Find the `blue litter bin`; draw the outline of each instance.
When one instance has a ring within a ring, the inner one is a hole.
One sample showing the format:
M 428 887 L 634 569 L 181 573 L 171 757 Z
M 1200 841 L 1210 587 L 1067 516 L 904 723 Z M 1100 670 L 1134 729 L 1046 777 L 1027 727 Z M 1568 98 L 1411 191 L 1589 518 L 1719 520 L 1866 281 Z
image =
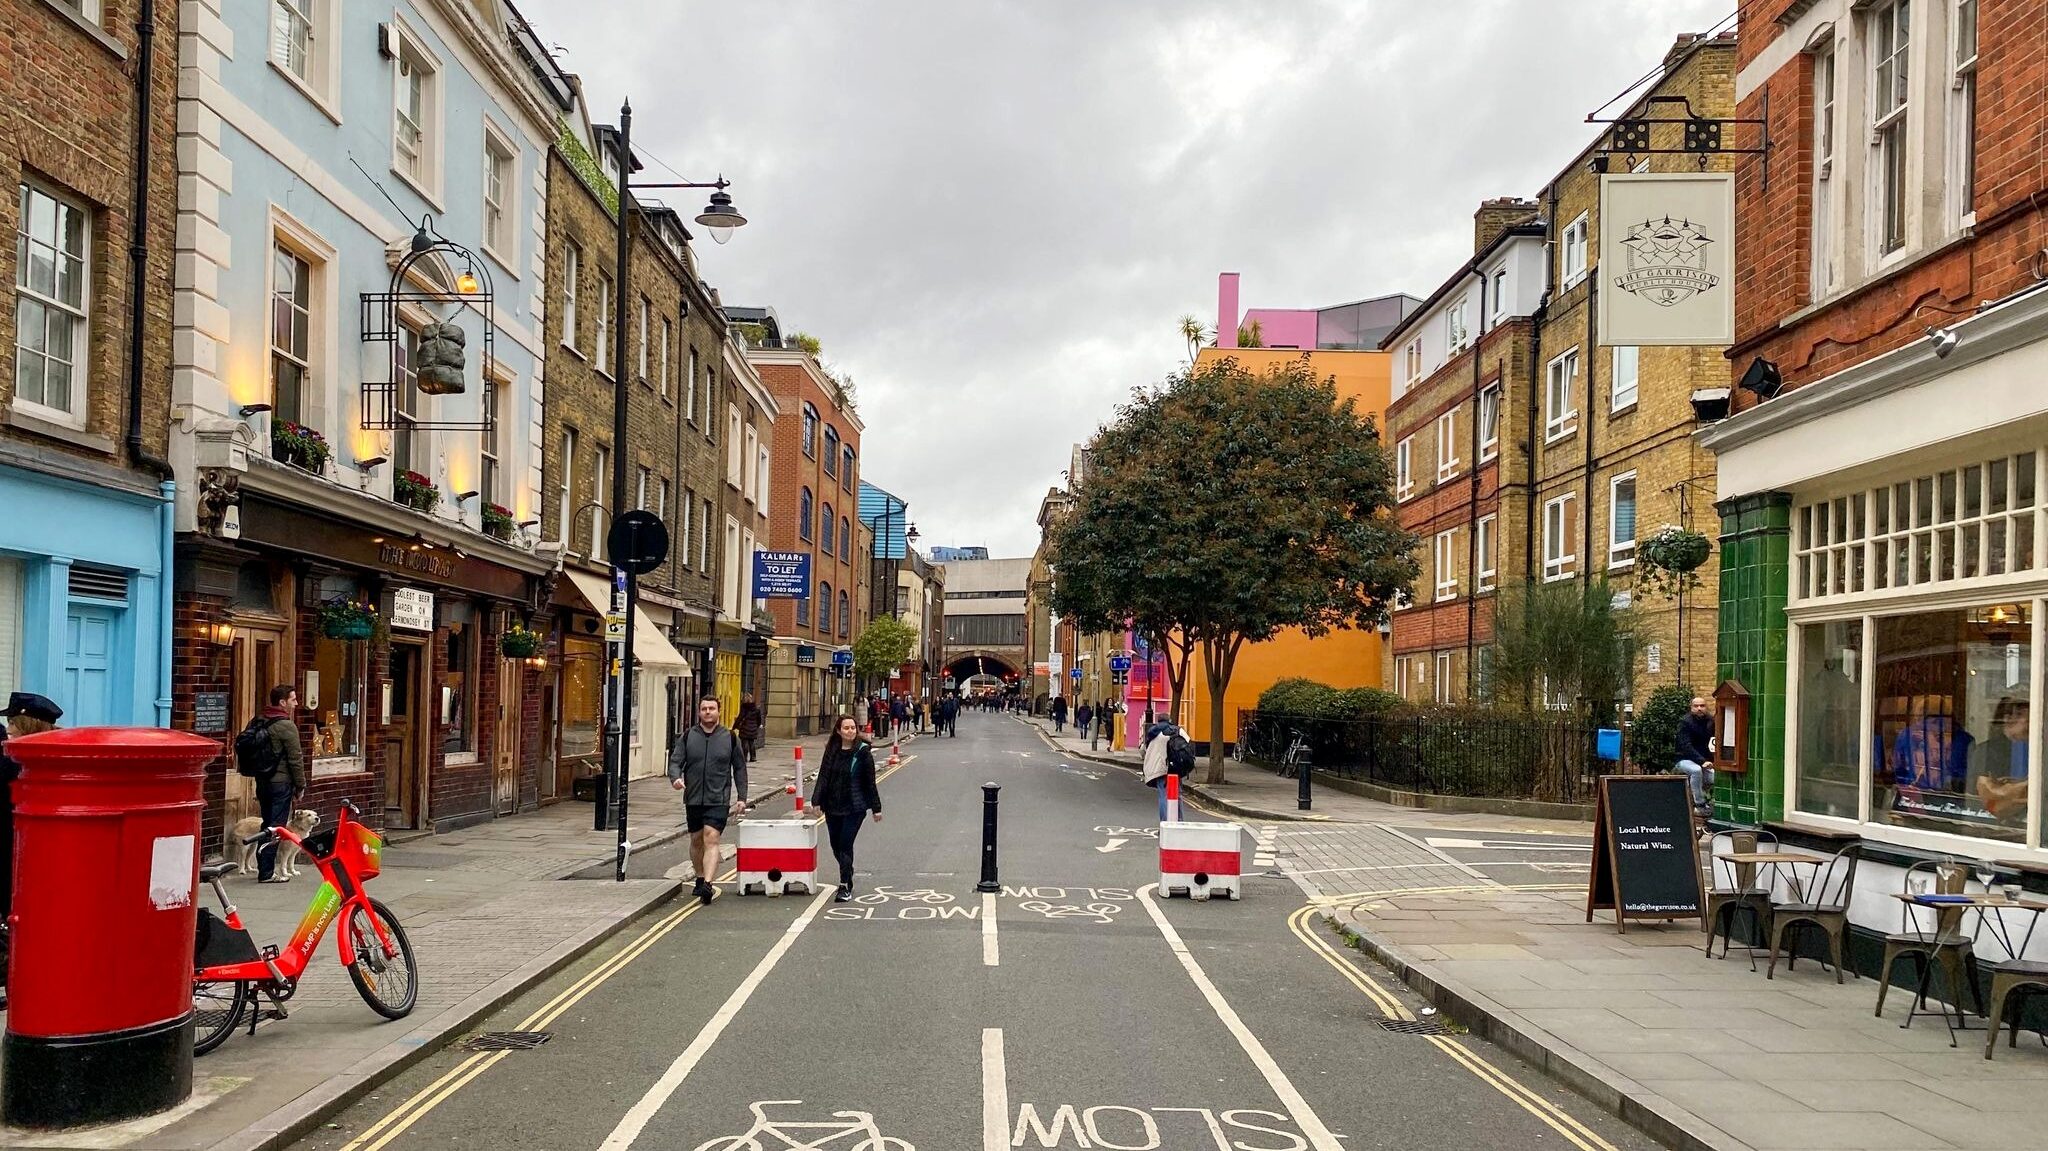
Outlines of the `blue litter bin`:
M 1600 759 L 1608 761 L 1619 761 L 1621 757 L 1622 733 L 1618 728 L 1601 728 L 1596 731 L 1596 754 Z

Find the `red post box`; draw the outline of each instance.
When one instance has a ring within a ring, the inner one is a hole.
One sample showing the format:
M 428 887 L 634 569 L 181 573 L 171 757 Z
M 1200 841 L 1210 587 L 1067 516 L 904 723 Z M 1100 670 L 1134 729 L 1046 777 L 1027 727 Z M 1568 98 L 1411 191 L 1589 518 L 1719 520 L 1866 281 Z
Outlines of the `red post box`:
M 14 786 L 16 833 L 15 893 L 9 922 L 8 1014 L 0 1051 L 5 1073 L 0 1111 L 11 1126 L 46 1128 L 112 1121 L 161 1111 L 188 1098 L 192 1084 L 194 942 L 204 766 L 221 752 L 218 742 L 179 731 L 129 728 L 81 728 L 9 739 L 5 750 L 23 769 Z

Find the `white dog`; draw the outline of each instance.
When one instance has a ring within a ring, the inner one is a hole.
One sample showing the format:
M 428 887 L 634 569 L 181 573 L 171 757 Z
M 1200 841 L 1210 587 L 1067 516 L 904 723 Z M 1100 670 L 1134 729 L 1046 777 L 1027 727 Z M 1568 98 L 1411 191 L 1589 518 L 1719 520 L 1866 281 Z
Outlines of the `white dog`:
M 240 847 L 239 867 L 244 874 L 257 871 L 258 845 L 245 844 L 244 841 L 258 834 L 264 827 L 261 817 L 251 816 L 238 820 L 233 829 L 234 843 Z M 303 853 L 296 845 L 280 839 L 274 876 L 287 878 L 298 874 L 297 860 Z M 320 821 L 319 812 L 309 809 L 299 809 L 291 812 L 285 826 L 300 838 L 310 834 Z

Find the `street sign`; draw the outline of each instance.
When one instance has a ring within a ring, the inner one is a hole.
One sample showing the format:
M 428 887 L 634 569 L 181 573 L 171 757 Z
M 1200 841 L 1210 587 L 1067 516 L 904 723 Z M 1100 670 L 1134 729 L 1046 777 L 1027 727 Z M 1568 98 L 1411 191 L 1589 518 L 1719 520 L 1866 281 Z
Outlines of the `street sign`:
M 608 643 L 623 643 L 625 639 L 627 616 L 623 614 L 607 614 L 605 618 L 605 637 Z
M 1132 659 L 1128 656 L 1117 655 L 1109 658 L 1109 667 L 1112 672 L 1126 672 L 1132 667 Z
M 753 598 L 808 599 L 811 594 L 811 569 L 812 557 L 809 552 L 755 551 L 753 562 Z
M 831 662 L 834 667 L 851 667 L 855 661 L 852 651 L 834 651 Z
M 1071 669 L 1069 674 L 1071 679 L 1078 683 L 1082 679 L 1083 675 L 1082 670 L 1078 667 Z
M 618 515 L 607 534 L 607 553 L 614 566 L 637 575 L 644 575 L 660 567 L 668 556 L 669 542 L 666 526 L 656 514 L 642 509 L 636 509 Z

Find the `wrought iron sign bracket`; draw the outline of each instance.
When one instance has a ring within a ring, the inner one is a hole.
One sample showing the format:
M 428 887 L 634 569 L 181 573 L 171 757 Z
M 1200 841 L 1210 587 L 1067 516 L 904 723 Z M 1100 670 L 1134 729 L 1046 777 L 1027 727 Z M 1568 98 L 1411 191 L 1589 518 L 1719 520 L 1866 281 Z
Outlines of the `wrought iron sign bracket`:
M 1596 150 L 1593 165 L 1595 172 L 1605 172 L 1610 156 L 1618 154 L 1631 159 L 1637 156 L 1667 154 L 1696 156 L 1703 171 L 1710 155 L 1754 155 L 1762 157 L 1761 178 L 1763 189 L 1768 190 L 1769 156 L 1773 145 L 1769 125 L 1769 91 L 1763 92 L 1761 114 L 1758 118 L 1714 118 L 1694 113 L 1686 96 L 1662 95 L 1648 97 L 1639 108 L 1642 114 L 1608 118 L 1588 115 L 1587 123 L 1611 125 L 1605 145 Z M 1654 140 L 1659 125 L 1681 126 L 1680 147 L 1656 147 Z M 1730 140 L 1745 130 L 1753 130 L 1756 142 L 1753 146 L 1736 146 Z M 1667 112 L 1658 106 L 1678 105 L 1677 113 Z
M 409 330 L 400 313 L 408 306 L 448 319 L 467 309 L 481 319 L 481 336 L 475 360 L 484 386 L 496 375 L 494 289 L 488 264 L 462 245 L 439 234 L 429 217 L 423 217 L 405 255 L 394 265 L 388 290 L 360 294 L 360 337 L 363 343 L 389 345 L 389 354 L 382 357 L 365 348 L 363 378 L 360 382 L 361 426 L 365 431 L 431 430 L 489 432 L 495 421 L 485 407 L 482 418 L 471 420 L 421 420 L 400 411 L 402 340 Z M 452 283 L 437 283 L 436 263 L 447 263 L 462 269 Z M 420 364 L 407 362 L 403 369 L 417 374 Z

